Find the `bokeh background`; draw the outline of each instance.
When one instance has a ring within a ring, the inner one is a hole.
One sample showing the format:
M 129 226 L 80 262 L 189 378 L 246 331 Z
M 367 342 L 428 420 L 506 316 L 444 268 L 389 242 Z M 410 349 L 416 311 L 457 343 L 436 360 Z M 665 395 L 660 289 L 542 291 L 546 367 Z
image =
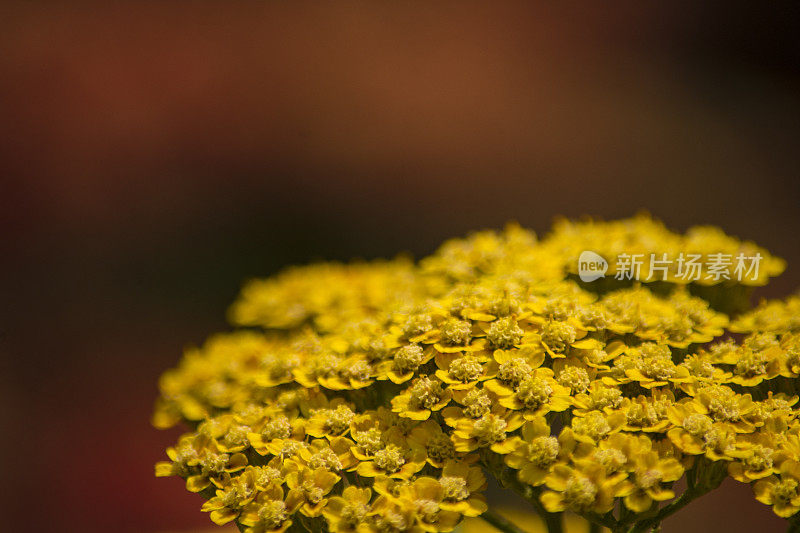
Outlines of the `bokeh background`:
M 0 12 L 0 452 L 2 531 L 148 532 L 189 530 L 209 525 L 198 497 L 185 492 L 179 479 L 154 479 L 153 464 L 180 432 L 157 432 L 148 425 L 158 374 L 176 363 L 184 347 L 226 327 L 224 316 L 243 279 L 272 274 L 285 265 L 323 259 L 390 256 L 405 250 L 422 257 L 446 238 L 516 220 L 542 234 L 556 215 L 622 217 L 645 208 L 679 231 L 698 223 L 719 224 L 732 234 L 755 240 L 787 259 L 790 268 L 761 295 L 778 296 L 800 287 L 800 179 L 800 35 L 797 3 L 567 3 L 487 5 L 457 2 L 233 3 L 3 3 Z M 783 525 L 742 486 L 728 484 L 665 523 L 665 531 L 780 531 Z

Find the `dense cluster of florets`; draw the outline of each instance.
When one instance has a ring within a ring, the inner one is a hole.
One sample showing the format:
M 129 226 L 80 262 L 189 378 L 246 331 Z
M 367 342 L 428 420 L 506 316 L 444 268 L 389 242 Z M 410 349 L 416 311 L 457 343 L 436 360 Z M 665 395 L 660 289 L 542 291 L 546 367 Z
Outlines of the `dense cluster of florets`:
M 207 498 L 203 508 L 218 525 L 233 522 L 250 533 L 285 531 L 450 531 L 464 518 L 485 513 L 486 473 L 530 500 L 543 513 L 571 511 L 617 531 L 655 526 L 674 509 L 675 482 L 686 476 L 688 487 L 680 499 L 693 498 L 716 487 L 725 476 L 753 485 L 757 499 L 771 506 L 780 517 L 792 517 L 800 508 L 800 423 L 796 410 L 800 357 L 800 297 L 767 302 L 742 315 L 749 288 L 736 281 L 681 283 L 679 279 L 579 282 L 574 272 L 582 250 L 596 250 L 608 258 L 622 252 L 715 253 L 757 252 L 765 259 L 758 278 L 747 282 L 758 286 L 783 269 L 782 262 L 751 243 L 743 243 L 712 228 L 696 228 L 680 236 L 645 216 L 619 222 L 562 222 L 543 240 L 516 226 L 445 243 L 436 253 L 414 264 L 408 259 L 347 265 L 327 264 L 290 269 L 277 277 L 247 284 L 231 310 L 231 321 L 242 330 L 213 337 L 201 348 L 188 350 L 179 367 L 163 374 L 153 424 L 168 428 L 182 421 L 193 429 L 166 451 L 170 460 L 156 465 L 157 476 L 182 476 L 188 489 Z

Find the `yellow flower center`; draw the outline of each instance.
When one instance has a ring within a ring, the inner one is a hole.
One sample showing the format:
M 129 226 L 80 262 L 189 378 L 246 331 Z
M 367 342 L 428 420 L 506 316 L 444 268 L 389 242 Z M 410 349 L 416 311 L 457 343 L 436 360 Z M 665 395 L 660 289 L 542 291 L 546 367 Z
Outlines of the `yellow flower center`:
M 464 478 L 456 476 L 444 476 L 439 479 L 444 494 L 443 498 L 448 501 L 462 501 L 468 498 L 470 494 L 466 481 Z
M 787 504 L 791 503 L 794 499 L 798 497 L 798 481 L 788 478 L 789 479 L 784 479 L 775 484 L 772 491 L 773 497 L 776 503 Z
M 572 423 L 573 430 L 576 434 L 588 436 L 594 440 L 599 440 L 606 436 L 612 430 L 603 414 L 595 411 L 588 413 L 585 417 L 575 418 Z
M 410 525 L 404 515 L 393 509 L 383 509 L 381 515 L 372 517 L 374 521 L 374 527 L 378 532 L 385 533 L 396 533 L 406 531 L 410 529 Z M 354 527 L 362 522 L 358 522 L 350 527 Z
M 641 352 L 642 358 L 638 369 L 646 376 L 652 379 L 659 380 L 666 380 L 672 377 L 676 374 L 676 368 L 673 362 L 670 349 L 664 345 L 658 345 L 654 343 L 644 343 L 641 347 Z
M 426 443 L 426 450 L 429 457 L 434 460 L 441 462 L 455 457 L 456 455 L 455 449 L 452 441 L 450 437 L 443 433 L 438 433 L 429 439 Z
M 510 317 L 505 317 L 497 320 L 492 323 L 487 333 L 487 337 L 490 343 L 496 348 L 512 348 L 522 340 L 524 332 L 519 326 L 514 318 Z
M 267 422 L 261 432 L 261 434 L 265 440 L 269 441 L 280 438 L 281 439 L 285 439 L 290 437 L 292 432 L 292 427 L 289 419 L 285 416 L 282 415 Z
M 762 351 L 775 346 L 779 343 L 778 342 L 774 334 L 770 333 L 762 333 L 749 336 L 744 340 L 744 344 L 753 351 Z
M 551 384 L 548 380 L 537 376 L 525 378 L 519 385 L 515 396 L 529 409 L 537 409 L 548 401 L 553 391 Z
M 431 409 L 440 401 L 444 392 L 440 382 L 433 380 L 426 376 L 417 379 L 408 392 L 410 396 L 409 407 L 412 409 Z
M 488 445 L 505 440 L 506 436 L 505 430 L 507 426 L 506 421 L 495 414 L 489 413 L 480 418 L 474 423 L 473 430 L 475 436 L 481 445 Z
M 235 447 L 247 444 L 247 434 L 250 430 L 249 427 L 241 425 L 235 425 L 230 428 L 223 439 L 224 444 L 229 447 Z
M 588 388 L 590 383 L 590 379 L 587 371 L 583 368 L 572 365 L 568 365 L 561 370 L 556 378 L 557 382 L 561 385 L 568 388 L 574 393 L 580 393 L 585 392 Z
M 414 501 L 414 506 L 416 509 L 418 515 L 422 520 L 424 522 L 432 524 L 437 521 L 440 508 L 438 503 L 435 501 L 427 499 L 418 499 Z
M 404 465 L 406 461 L 402 450 L 398 445 L 390 444 L 383 449 L 376 452 L 374 458 L 375 463 L 380 469 L 390 473 L 395 473 Z
M 708 378 L 713 377 L 714 368 L 711 362 L 696 355 L 690 355 L 685 358 L 682 364 L 689 372 L 693 377 Z
M 309 458 L 308 467 L 313 470 L 317 468 L 322 467 L 329 471 L 338 472 L 342 469 L 342 464 L 340 459 L 332 449 L 328 448 L 324 448 L 314 454 Z
M 765 357 L 761 353 L 757 353 L 744 347 L 739 353 L 739 358 L 734 369 L 734 374 L 747 378 L 762 375 L 766 373 L 766 366 L 767 362 Z
M 470 322 L 454 319 L 450 319 L 442 323 L 440 327 L 441 336 L 444 343 L 454 346 L 459 346 L 467 344 L 471 338 L 472 328 Z
M 453 360 L 449 366 L 449 376 L 453 379 L 466 383 L 467 382 L 476 380 L 481 376 L 483 369 L 479 359 L 477 357 L 469 355 Z
M 324 497 L 324 493 L 323 489 L 319 487 L 311 480 L 305 480 L 302 485 L 302 489 L 305 495 L 306 500 L 313 505 L 315 505 L 321 501 Z
M 684 418 L 682 425 L 688 432 L 697 437 L 701 437 L 708 433 L 713 428 L 713 422 L 708 416 L 701 414 L 693 413 Z
M 567 348 L 571 344 L 576 340 L 576 332 L 575 328 L 566 322 L 558 321 L 551 321 L 544 324 L 541 334 L 542 341 L 555 353 L 563 353 Z
M 707 389 L 709 397 L 708 408 L 716 420 L 734 422 L 740 420 L 740 409 L 737 394 L 732 390 L 723 386 L 715 386 Z
M 400 348 L 394 355 L 393 364 L 393 368 L 397 371 L 401 372 L 414 371 L 420 366 L 424 358 L 423 349 L 418 345 L 414 344 L 410 344 Z
M 261 505 L 258 511 L 258 517 L 260 522 L 266 527 L 273 529 L 278 527 L 286 521 L 288 517 L 287 510 L 284 502 L 279 500 L 269 500 Z
M 431 330 L 433 328 L 431 315 L 426 313 L 421 313 L 409 316 L 403 326 L 403 332 L 406 338 L 414 337 Z
M 650 469 L 642 471 L 636 473 L 636 478 L 638 486 L 644 489 L 653 488 L 656 484 L 660 483 L 663 477 L 663 473 L 661 471 L 654 469 Z
M 772 468 L 773 464 L 773 458 L 774 450 L 770 448 L 759 445 L 755 445 L 752 450 L 752 454 L 745 458 L 743 462 L 748 469 L 748 470 L 758 472 Z
M 560 445 L 556 437 L 537 437 L 527 445 L 526 456 L 529 462 L 540 468 L 547 468 L 557 460 L 560 449 Z
M 463 398 L 464 408 L 464 414 L 472 418 L 479 418 L 486 414 L 490 411 L 492 403 L 488 394 L 483 389 L 473 389 Z
M 255 474 L 255 481 L 258 486 L 265 487 L 275 480 L 280 479 L 281 475 L 280 470 L 270 467 L 263 466 L 265 467 L 254 467 Z
M 514 358 L 500 365 L 497 376 L 499 380 L 514 387 L 518 386 L 521 381 L 530 375 L 534 370 L 524 358 Z
M 201 460 L 200 463 L 203 474 L 208 475 L 213 475 L 222 473 L 225 469 L 229 460 L 229 454 L 216 454 L 208 452 Z
M 620 450 L 613 448 L 609 448 L 607 449 L 601 449 L 595 452 L 594 457 L 596 461 L 604 466 L 607 474 L 610 474 L 619 471 L 628 461 L 627 456 Z
M 619 389 L 608 387 L 604 385 L 599 385 L 592 390 L 589 394 L 592 408 L 596 410 L 602 410 L 608 407 L 617 408 L 620 404 L 622 400 L 622 393 Z
M 578 475 L 574 475 L 567 481 L 564 493 L 564 500 L 571 509 L 577 511 L 586 511 L 594 504 L 596 496 L 598 492 L 598 487 L 589 479 L 583 476 Z
M 300 449 L 304 447 L 304 445 L 302 442 L 294 440 L 287 440 L 283 442 L 280 454 L 285 458 L 292 457 L 298 453 Z
M 364 382 L 369 380 L 372 372 L 372 367 L 366 361 L 360 360 L 342 368 L 340 372 L 343 378 Z
M 736 441 L 735 435 L 732 432 L 721 429 L 717 427 L 712 427 L 703 437 L 707 447 L 720 454 L 724 454 L 734 449 Z
M 355 528 L 364 522 L 369 511 L 369 507 L 366 504 L 359 502 L 348 501 L 341 510 L 340 518 L 344 525 L 349 529 Z
M 344 433 L 349 427 L 351 422 L 355 415 L 355 414 L 348 406 L 341 404 L 334 409 L 328 409 L 324 410 L 325 420 L 325 424 L 332 434 L 337 435 Z
M 383 447 L 382 436 L 382 432 L 377 428 L 371 428 L 365 431 L 357 431 L 353 432 L 353 437 L 356 442 L 366 454 L 371 455 Z
M 666 417 L 666 404 L 654 400 L 637 401 L 631 404 L 626 413 L 628 425 L 636 427 L 648 427 L 654 425 Z

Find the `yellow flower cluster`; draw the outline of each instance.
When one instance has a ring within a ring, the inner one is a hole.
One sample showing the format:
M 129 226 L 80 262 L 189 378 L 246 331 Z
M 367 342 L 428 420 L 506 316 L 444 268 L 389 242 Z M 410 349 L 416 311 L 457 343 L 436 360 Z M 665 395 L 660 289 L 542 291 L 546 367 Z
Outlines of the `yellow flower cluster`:
M 205 496 L 203 508 L 217 525 L 233 522 L 250 533 L 286 531 L 451 531 L 464 517 L 489 516 L 483 494 L 488 474 L 529 500 L 551 525 L 566 509 L 615 531 L 646 531 L 692 499 L 716 487 L 726 476 L 753 485 L 756 497 L 784 518 L 800 511 L 800 420 L 795 409 L 800 373 L 800 297 L 763 303 L 751 312 L 729 317 L 741 305 L 742 285 L 736 281 L 693 283 L 603 280 L 583 283 L 573 274 L 581 250 L 595 250 L 606 256 L 657 249 L 672 253 L 759 252 L 765 261 L 756 285 L 781 272 L 784 263 L 753 244 L 741 242 L 713 228 L 696 228 L 679 236 L 647 216 L 614 222 L 560 222 L 544 240 L 512 224 L 503 232 L 483 232 L 445 243 L 436 253 L 415 263 L 407 259 L 346 265 L 330 264 L 293 268 L 273 278 L 247 283 L 229 315 L 239 330 L 210 338 L 202 348 L 189 350 L 178 367 L 163 374 L 153 423 L 162 429 L 184 421 L 193 429 L 167 450 L 169 460 L 156 465 L 156 475 L 184 477 L 187 489 Z M 676 500 L 675 483 L 685 476 L 688 488 Z

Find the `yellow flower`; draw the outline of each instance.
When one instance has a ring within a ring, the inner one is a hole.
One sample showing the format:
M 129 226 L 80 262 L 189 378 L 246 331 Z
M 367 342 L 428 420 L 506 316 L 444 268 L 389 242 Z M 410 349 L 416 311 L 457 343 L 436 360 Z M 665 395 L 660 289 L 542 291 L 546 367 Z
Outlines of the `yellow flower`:
M 330 531 L 337 533 L 355 532 L 367 530 L 365 523 L 371 511 L 370 502 L 372 491 L 368 488 L 360 488 L 353 486 L 346 487 L 341 496 L 335 496 L 330 498 L 322 513 L 327 521 Z
M 210 517 L 213 522 L 219 525 L 223 525 L 236 519 L 241 513 L 244 507 L 256 497 L 258 489 L 256 472 L 251 469 L 241 475 L 234 478 L 228 478 L 222 483 L 222 487 L 216 490 L 216 495 L 204 503 L 201 510 L 205 512 L 210 512 Z
M 505 456 L 504 461 L 509 467 L 519 470 L 518 477 L 521 481 L 533 486 L 538 486 L 544 483 L 546 476 L 550 474 L 554 465 L 559 461 L 567 461 L 579 446 L 586 446 L 576 442 L 569 428 L 563 430 L 557 438 L 551 435 L 551 430 L 543 416 L 525 423 L 521 430 L 522 436 L 514 438 L 515 447 L 513 452 Z M 585 454 L 585 450 L 578 453 Z
M 285 501 L 282 487 L 276 484 L 272 484 L 259 494 L 255 501 L 246 506 L 239 518 L 239 522 L 245 526 L 245 533 L 282 533 L 292 525 L 291 516 L 303 501 L 299 499 L 289 499 Z
M 386 444 L 369 458 L 358 463 L 356 472 L 362 477 L 374 477 L 382 475 L 398 479 L 409 479 L 424 467 L 427 459 L 425 449 L 410 445 L 409 441 L 395 433 L 383 438 Z
M 248 432 L 247 437 L 253 449 L 261 455 L 266 455 L 270 453 L 269 444 L 279 439 L 281 440 L 292 439 L 299 441 L 303 440 L 305 436 L 305 426 L 299 418 L 292 421 L 284 415 L 280 414 L 263 422 L 258 432 Z
M 667 431 L 667 435 L 674 445 L 684 453 L 692 455 L 704 454 L 708 443 L 707 437 L 715 428 L 715 422 L 708 416 L 696 408 L 692 402 L 684 401 L 668 408 L 667 413 L 670 423 L 674 426 Z
M 326 497 L 341 477 L 322 467 L 318 467 L 314 470 L 307 468 L 289 473 L 286 477 L 286 485 L 290 489 L 286 500 L 303 501 L 299 509 L 302 514 L 311 517 L 319 516 L 327 502 Z
M 449 403 L 452 397 L 452 390 L 444 389 L 440 381 L 423 376 L 414 381 L 411 386 L 391 400 L 392 410 L 401 416 L 415 420 L 426 420 L 430 417 L 432 412 L 440 411 Z
M 737 432 L 744 433 L 752 432 L 755 428 L 752 418 L 755 407 L 750 394 L 739 395 L 731 389 L 723 385 L 712 385 L 699 390 L 695 396 L 693 403 L 697 412 L 711 416 L 715 421 L 724 422 L 732 426 Z
M 493 360 L 486 364 L 487 358 L 470 354 L 459 356 L 453 353 L 440 354 L 435 357 L 436 364 L 439 368 L 435 374 L 437 378 L 448 385 L 450 390 L 469 389 L 475 386 L 478 382 L 487 380 L 495 375 L 497 370 L 497 365 Z
M 408 344 L 397 349 L 394 354 L 392 359 L 381 364 L 381 370 L 393 383 L 400 384 L 410 380 L 414 375 L 418 368 L 428 362 L 435 356 L 435 352 L 431 349 L 426 349 L 416 344 Z
M 471 452 L 479 448 L 488 447 L 494 452 L 502 455 L 510 453 L 514 449 L 515 443 L 510 434 L 521 426 L 524 421 L 523 417 L 518 413 L 512 411 L 505 413 L 488 413 L 475 420 L 459 420 L 452 437 L 457 452 Z
M 772 507 L 774 512 L 780 517 L 787 518 L 796 514 L 800 508 L 800 464 L 794 461 L 785 461 L 781 467 L 778 476 L 773 475 L 758 481 L 752 486 L 757 500 Z
M 456 427 L 460 420 L 478 419 L 499 406 L 496 400 L 496 396 L 486 389 L 473 388 L 466 390 L 453 390 L 453 399 L 462 406 L 451 405 L 445 408 L 441 411 L 442 416 L 446 424 L 451 427 Z
M 474 327 L 469 320 L 461 320 L 453 316 L 442 321 L 439 327 L 439 336 L 438 341 L 434 344 L 434 348 L 440 353 L 469 352 L 480 351 L 484 349 L 487 341 L 483 338 L 473 338 L 473 334 L 480 334 Z
M 599 442 L 598 446 L 585 452 L 578 454 L 574 461 L 579 462 L 592 462 L 602 465 L 607 476 L 621 472 L 629 472 L 633 470 L 635 465 L 634 458 L 639 454 L 648 452 L 654 447 L 652 442 L 646 435 L 636 435 L 625 433 L 616 433 Z
M 200 434 L 185 441 L 183 445 L 176 450 L 172 450 L 169 455 L 178 466 L 168 471 L 165 464 L 157 465 L 156 470 L 156 475 L 174 475 L 178 473 L 175 469 L 181 470 L 185 467 L 189 467 L 186 482 L 186 489 L 192 492 L 200 492 L 213 484 L 220 487 L 225 475 L 242 470 L 247 466 L 247 457 L 241 453 L 230 454 L 221 452 L 215 440 L 203 434 Z
M 313 437 L 319 437 L 332 438 L 346 435 L 350 429 L 350 423 L 356 414 L 348 404 L 340 398 L 336 398 L 330 402 L 330 407 L 315 410 L 306 427 L 306 433 Z
M 668 346 L 647 342 L 639 346 L 634 352 L 634 367 L 625 369 L 625 375 L 629 381 L 633 381 L 645 388 L 661 387 L 674 380 L 684 380 L 689 377 L 689 371 L 684 367 L 675 365 L 672 359 L 672 352 Z
M 443 490 L 442 500 L 439 504 L 440 508 L 444 510 L 456 512 L 462 515 L 471 517 L 478 516 L 488 509 L 485 499 L 479 492 L 485 490 L 487 482 L 481 468 L 470 466 L 467 462 L 450 460 L 444 464 L 439 482 Z
M 631 478 L 634 486 L 632 491 L 624 497 L 625 506 L 634 512 L 643 513 L 649 509 L 654 502 L 659 502 L 674 498 L 676 494 L 670 489 L 665 487 L 664 484 L 670 484 L 682 477 L 684 470 L 680 463 L 675 458 L 661 458 L 656 451 L 648 451 L 633 455 L 632 474 Z
M 408 437 L 408 441 L 411 446 L 426 450 L 427 463 L 438 468 L 442 468 L 445 463 L 455 458 L 459 455 L 456 451 L 451 437 L 445 433 L 438 424 L 430 420 L 427 420 L 413 429 Z M 461 459 L 468 459 L 473 462 L 478 457 L 464 456 Z
M 624 398 L 618 410 L 625 413 L 626 421 L 623 430 L 632 432 L 641 431 L 651 433 L 664 433 L 670 426 L 667 412 L 669 407 L 675 403 L 674 394 L 669 390 L 653 389 L 650 396 L 640 395 L 635 398 Z
M 572 422 L 572 429 L 575 439 L 585 443 L 593 444 L 621 430 L 626 422 L 626 415 L 621 412 L 613 412 L 610 414 L 606 414 L 600 411 L 592 411 L 581 417 L 574 418 Z
M 575 407 L 572 412 L 575 416 L 584 416 L 588 413 L 596 410 L 600 410 L 609 413 L 619 407 L 623 400 L 622 391 L 618 388 L 600 381 L 594 381 L 590 383 L 587 393 L 580 393 L 573 397 L 573 403 Z
M 508 396 L 501 396 L 499 400 L 500 405 L 512 410 L 521 412 L 525 419 L 530 420 L 550 412 L 562 412 L 571 406 L 570 389 L 559 384 L 554 378 L 554 372 L 550 369 L 541 367 L 534 370 L 516 386 L 513 394 Z
M 583 338 L 586 334 L 585 330 L 580 329 L 568 321 L 550 320 L 543 324 L 540 334 L 542 347 L 553 358 L 558 358 L 565 357 L 565 353 L 570 346 L 574 345 L 576 340 Z
M 580 393 L 585 393 L 596 376 L 597 372 L 596 368 L 589 366 L 578 358 L 571 357 L 567 359 L 558 359 L 553 362 L 553 370 L 555 374 L 555 378 L 558 384 L 569 389 L 569 394 L 572 395 Z
M 358 461 L 351 451 L 356 444 L 349 439 L 342 437 L 336 437 L 332 439 L 314 439 L 310 444 L 299 449 L 297 454 L 291 460 L 312 470 L 323 468 L 330 472 L 337 473 L 354 468 Z
M 495 349 L 510 349 L 521 343 L 525 334 L 524 330 L 520 328 L 516 319 L 512 317 L 503 317 L 490 323 L 485 334 L 490 346 Z
M 737 440 L 735 449 L 728 454 L 735 459 L 728 464 L 728 472 L 730 476 L 740 482 L 747 483 L 764 478 L 774 473 L 783 461 L 789 458 L 790 454 L 787 450 L 779 450 L 778 445 L 773 436 L 767 433 L 756 433 L 740 436 Z
M 731 331 L 742 333 L 765 332 L 800 332 L 800 296 L 791 296 L 784 301 L 776 300 L 762 301 L 757 308 L 738 317 L 730 326 Z
M 577 469 L 566 465 L 559 464 L 554 467 L 553 472 L 546 477 L 545 484 L 548 489 L 540 497 L 542 503 L 548 512 L 561 512 L 567 510 L 579 513 L 592 512 L 600 514 L 604 514 L 613 508 L 615 497 L 622 496 L 629 492 L 630 486 L 625 483 L 625 473 L 607 477 L 602 465 L 582 464 Z
M 348 265 L 326 264 L 290 269 L 270 279 L 249 282 L 229 313 L 233 325 L 243 329 L 213 336 L 200 347 L 187 349 L 178 367 L 163 374 L 152 422 L 159 428 L 186 423 L 190 428 L 155 466 L 156 475 L 183 477 L 188 489 L 207 499 L 202 508 L 218 524 L 233 522 L 250 533 L 279 532 L 291 527 L 335 531 L 450 531 L 464 518 L 484 514 L 485 471 L 556 514 L 567 509 L 618 528 L 642 522 L 657 528 L 655 509 L 671 497 L 684 470 L 702 491 L 716 483 L 718 473 L 755 486 L 757 496 L 785 517 L 799 510 L 800 421 L 796 380 L 800 375 L 800 296 L 763 303 L 754 312 L 736 316 L 746 303 L 747 285 L 759 285 L 783 269 L 783 262 L 752 244 L 734 239 L 713 228 L 696 228 L 680 236 L 645 214 L 618 222 L 560 222 L 544 241 L 514 225 L 450 241 L 417 264 L 406 258 Z M 746 281 L 709 276 L 687 281 L 675 266 L 628 281 L 609 276 L 593 282 L 577 281 L 578 256 L 587 249 L 603 255 L 615 269 L 619 254 L 640 254 L 644 272 L 661 256 L 761 254 L 761 270 Z
M 318 379 L 319 384 L 323 387 L 333 390 L 355 390 L 367 387 L 372 384 L 374 379 L 377 374 L 377 370 L 361 355 L 354 355 L 349 357 L 336 360 L 337 365 L 334 372 L 322 375 Z
M 441 505 L 445 497 L 445 489 L 438 480 L 428 477 L 421 477 L 400 489 L 400 500 L 404 503 L 405 507 L 414 511 L 414 523 L 420 530 L 433 532 L 444 531 L 452 531 L 461 519 L 461 513 L 444 509 Z

